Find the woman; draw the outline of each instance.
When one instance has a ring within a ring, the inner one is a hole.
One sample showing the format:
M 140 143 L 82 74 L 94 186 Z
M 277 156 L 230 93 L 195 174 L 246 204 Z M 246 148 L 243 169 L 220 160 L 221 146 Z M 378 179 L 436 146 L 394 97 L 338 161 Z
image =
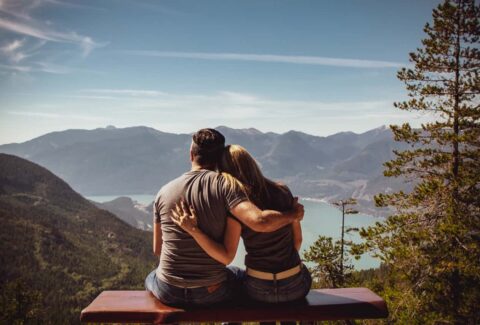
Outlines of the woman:
M 197 227 L 195 211 L 190 207 L 186 207 L 183 202 L 172 213 L 174 222 L 188 232 L 211 257 L 226 265 L 232 262 L 235 255 L 241 235 L 247 252 L 245 262 L 247 275 L 244 286 L 248 295 L 253 299 L 264 302 L 278 303 L 300 299 L 306 296 L 311 286 L 311 277 L 307 269 L 301 262 L 298 251 L 301 245 L 302 239 L 300 222 L 296 222 L 270 233 L 262 233 L 256 232 L 243 225 L 233 217 L 228 218 L 225 232 L 223 245 L 216 242 L 208 237 Z M 260 208 L 284 211 L 291 209 L 295 200 L 286 186 L 272 181 L 264 177 L 252 156 L 242 147 L 238 145 L 231 145 L 226 147 L 220 166 L 220 170 L 231 186 L 238 186 L 245 192 L 249 199 Z

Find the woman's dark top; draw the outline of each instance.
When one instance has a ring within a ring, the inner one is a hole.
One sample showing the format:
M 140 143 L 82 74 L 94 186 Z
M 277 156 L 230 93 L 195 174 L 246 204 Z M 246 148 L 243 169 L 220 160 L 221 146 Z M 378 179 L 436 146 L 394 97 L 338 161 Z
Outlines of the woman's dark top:
M 294 246 L 292 225 L 285 226 L 273 232 L 267 233 L 256 232 L 242 224 L 242 231 L 241 235 L 244 243 L 247 254 L 245 258 L 245 265 L 250 268 L 260 271 L 274 273 L 281 272 L 294 267 L 301 262 L 299 255 Z M 292 209 L 293 205 L 293 197 L 287 186 L 280 186 L 267 182 L 267 190 L 270 197 L 264 202 L 254 202 L 262 209 L 276 210 L 282 212 Z

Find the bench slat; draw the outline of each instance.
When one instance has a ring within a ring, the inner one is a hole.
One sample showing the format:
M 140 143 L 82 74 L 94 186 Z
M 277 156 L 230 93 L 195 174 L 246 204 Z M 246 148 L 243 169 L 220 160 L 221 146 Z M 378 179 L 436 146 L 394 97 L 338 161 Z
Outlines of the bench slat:
M 305 300 L 294 302 L 278 304 L 266 304 L 250 302 L 237 306 L 215 306 L 184 309 L 166 306 L 157 300 L 149 291 L 104 291 L 87 307 L 81 313 L 81 322 L 113 322 L 167 324 L 182 322 L 230 322 L 273 321 L 277 320 L 290 321 L 336 320 L 349 319 L 365 319 L 384 318 L 388 316 L 388 311 L 384 300 L 367 288 L 341 288 L 339 289 L 323 289 L 311 290 Z

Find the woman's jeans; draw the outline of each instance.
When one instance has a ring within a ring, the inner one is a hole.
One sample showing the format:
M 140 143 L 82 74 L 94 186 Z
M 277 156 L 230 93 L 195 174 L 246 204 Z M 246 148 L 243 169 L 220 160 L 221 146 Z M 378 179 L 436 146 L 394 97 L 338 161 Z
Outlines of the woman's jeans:
M 272 303 L 288 302 L 304 298 L 308 293 L 312 283 L 312 279 L 308 269 L 303 265 L 301 271 L 297 274 L 288 278 L 276 281 L 264 280 L 259 279 L 249 276 L 246 277 L 244 285 L 244 289 L 249 297 L 255 300 L 263 302 Z
M 171 285 L 159 279 L 156 275 L 156 270 L 154 270 L 146 277 L 145 284 L 145 288 L 164 304 L 172 306 L 186 306 L 191 305 L 204 306 L 233 300 L 241 291 L 241 286 L 246 272 L 238 268 L 229 266 L 227 269 L 227 280 L 217 285 L 207 287 L 189 288 L 184 288 Z

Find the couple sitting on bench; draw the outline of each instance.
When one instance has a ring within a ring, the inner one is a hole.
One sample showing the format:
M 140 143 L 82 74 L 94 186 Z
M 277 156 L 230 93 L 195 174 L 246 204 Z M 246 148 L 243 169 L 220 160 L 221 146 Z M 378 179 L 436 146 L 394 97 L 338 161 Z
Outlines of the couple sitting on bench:
M 174 306 L 203 306 L 235 300 L 245 296 L 257 301 L 272 303 L 291 301 L 304 298 L 309 292 L 312 280 L 308 270 L 301 262 L 298 252 L 302 239 L 300 222 L 304 214 L 303 207 L 285 186 L 265 178 L 254 160 L 245 149 L 237 145 L 225 146 L 225 137 L 214 129 L 202 129 L 194 134 L 190 150 L 191 170 L 162 187 L 156 197 L 154 204 L 154 253 L 161 256 L 159 266 L 146 277 L 145 288 L 164 304 Z M 228 265 L 234 258 L 241 235 L 247 252 L 245 260 L 246 271 Z

